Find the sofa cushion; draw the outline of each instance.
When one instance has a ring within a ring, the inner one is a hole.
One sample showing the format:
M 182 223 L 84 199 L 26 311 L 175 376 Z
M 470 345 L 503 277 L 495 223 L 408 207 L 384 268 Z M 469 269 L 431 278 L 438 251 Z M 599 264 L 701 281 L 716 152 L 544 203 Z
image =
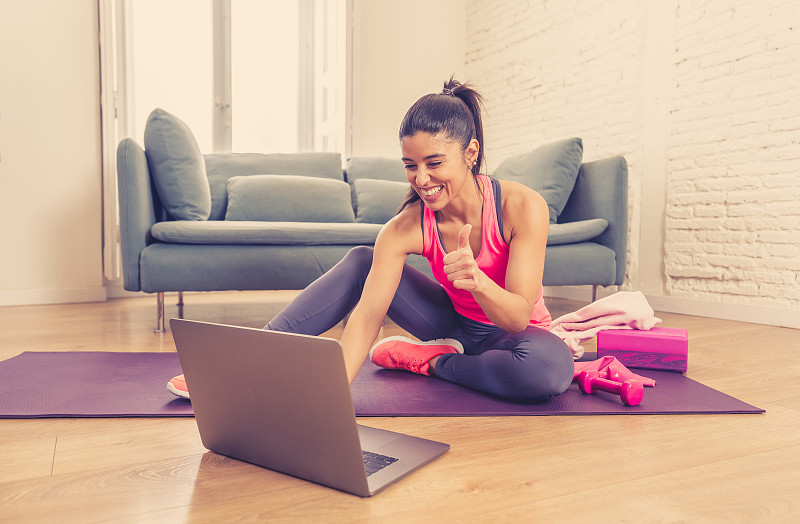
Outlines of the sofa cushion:
M 402 182 L 406 181 L 404 164 L 399 158 L 377 157 L 370 157 L 356 157 L 348 158 L 345 166 L 347 177 L 347 181 L 351 183 L 356 180 L 361 179 L 375 179 Z
M 365 157 L 354 157 L 348 158 L 345 166 L 346 180 L 351 186 L 351 195 L 354 209 L 357 209 L 358 203 L 358 197 L 355 182 L 362 179 L 380 180 L 398 182 L 407 182 L 404 165 L 402 161 L 398 158 L 363 156 Z M 391 210 L 392 216 L 396 209 Z
M 578 137 L 543 145 L 527 153 L 511 157 L 503 161 L 494 172 L 494 176 L 500 179 L 517 181 L 539 192 L 548 204 L 551 224 L 557 222 L 558 215 L 562 212 L 573 188 L 582 162 L 582 140 Z
M 595 238 L 604 232 L 608 226 L 608 220 L 598 218 L 568 223 L 554 224 L 550 225 L 547 242 L 547 246 L 579 243 Z
M 588 285 L 594 284 L 606 286 L 614 284 L 615 280 L 617 260 L 613 250 L 605 246 L 592 242 L 584 242 L 580 243 L 551 246 L 547 247 L 546 260 L 543 275 L 543 286 Z
M 205 162 L 211 193 L 212 206 L 209 220 L 224 220 L 227 203 L 227 180 L 234 176 L 274 174 L 327 178 L 343 181 L 341 155 L 337 153 L 325 152 L 290 153 L 289 154 L 231 153 L 205 155 Z
M 192 132 L 185 123 L 173 115 L 161 109 L 155 109 L 149 116 L 145 127 L 144 142 L 151 175 L 162 204 L 172 218 L 186 220 L 204 220 L 208 218 L 211 210 L 211 198 L 204 160 Z
M 228 202 L 225 220 L 277 221 L 286 222 L 356 222 L 350 199 L 350 188 L 346 182 L 332 179 L 286 175 L 255 175 L 233 177 L 228 180 Z
M 155 239 L 166 243 L 212 245 L 235 245 L 239 244 L 272 245 L 373 245 L 382 226 L 377 224 L 292 222 L 234 221 L 169 221 L 154 224 L 150 233 Z
M 400 205 L 404 200 L 409 190 L 410 185 L 406 182 L 361 178 L 353 181 L 352 186 L 355 192 L 356 221 L 365 223 L 384 224 L 395 215 Z

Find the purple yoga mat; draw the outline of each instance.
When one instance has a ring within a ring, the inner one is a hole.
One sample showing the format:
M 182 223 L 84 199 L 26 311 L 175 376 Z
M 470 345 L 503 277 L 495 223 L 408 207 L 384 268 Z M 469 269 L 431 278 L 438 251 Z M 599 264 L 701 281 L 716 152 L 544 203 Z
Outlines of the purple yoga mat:
M 161 417 L 194 416 L 190 402 L 177 397 L 166 390 L 166 382 L 182 372 L 176 353 L 64 352 L 25 352 L 0 363 L 0 418 L 130 417 Z
M 27 352 L 0 363 L 0 418 L 117 417 L 172 417 L 193 415 L 190 402 L 175 397 L 165 389 L 166 381 L 181 372 L 177 353 L 53 352 Z M 464 416 L 543 415 L 763 413 L 764 411 L 699 383 L 681 374 L 661 371 L 641 371 L 657 381 L 656 388 L 647 388 L 642 403 L 634 407 L 624 406 L 615 395 L 600 392 L 593 395 L 581 394 L 574 383 L 566 393 L 540 404 L 515 402 L 473 391 L 439 379 L 398 371 L 383 370 L 366 361 L 351 388 L 356 414 L 360 416 Z
M 617 395 L 599 391 L 592 395 L 583 394 L 574 382 L 565 393 L 542 403 L 516 402 L 472 390 L 441 380 L 405 372 L 385 370 L 369 362 L 365 362 L 351 388 L 356 413 L 360 416 L 436 416 L 561 415 L 678 414 L 764 413 L 764 411 L 675 372 L 643 370 L 635 370 L 640 374 L 656 380 L 656 386 L 645 388 L 644 398 L 639 406 L 624 406 Z

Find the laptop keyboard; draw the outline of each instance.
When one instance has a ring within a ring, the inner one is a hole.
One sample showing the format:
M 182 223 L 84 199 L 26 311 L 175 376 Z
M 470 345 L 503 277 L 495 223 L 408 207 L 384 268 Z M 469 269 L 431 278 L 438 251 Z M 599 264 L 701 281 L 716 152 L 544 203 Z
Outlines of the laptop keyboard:
M 397 461 L 399 459 L 363 450 L 362 451 L 363 458 L 367 476 L 369 476 L 374 473 Z

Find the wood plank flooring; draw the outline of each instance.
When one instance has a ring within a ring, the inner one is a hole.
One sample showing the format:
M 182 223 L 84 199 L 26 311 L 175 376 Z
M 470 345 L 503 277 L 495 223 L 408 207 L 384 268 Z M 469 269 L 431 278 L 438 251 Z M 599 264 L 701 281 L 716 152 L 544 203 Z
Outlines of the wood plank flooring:
M 800 330 L 663 313 L 664 326 L 688 328 L 690 337 L 689 376 L 768 411 L 762 415 L 612 416 L 365 418 L 359 422 L 451 443 L 451 451 L 375 497 L 363 499 L 213 454 L 202 447 L 193 419 L 72 419 L 0 420 L 0 522 L 382 522 L 800 522 L 800 391 Z M 0 308 L 0 360 L 27 351 L 175 351 L 170 333 L 154 334 L 155 298 L 115 299 L 105 303 Z M 185 318 L 260 327 L 294 296 L 294 292 L 243 292 L 186 295 Z M 580 303 L 552 299 L 547 303 L 555 316 L 580 308 Z M 384 336 L 402 333 L 395 325 L 387 323 Z M 167 316 L 177 315 L 173 297 L 169 297 Z M 339 336 L 339 327 L 327 335 Z

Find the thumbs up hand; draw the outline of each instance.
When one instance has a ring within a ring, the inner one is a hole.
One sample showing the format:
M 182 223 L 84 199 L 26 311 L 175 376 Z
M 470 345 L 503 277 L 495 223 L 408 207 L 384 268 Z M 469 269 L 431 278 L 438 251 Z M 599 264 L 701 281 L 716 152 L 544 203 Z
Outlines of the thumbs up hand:
M 443 260 L 444 264 L 444 271 L 448 278 L 453 284 L 455 288 L 473 291 L 478 287 L 478 282 L 482 275 L 482 271 L 478 267 L 473 254 L 469 241 L 472 225 L 466 223 L 459 232 L 458 239 L 457 249 L 445 255 Z
M 458 243 L 457 250 L 470 250 L 471 254 L 471 247 L 469 242 L 472 226 L 471 224 L 465 224 L 461 229 L 458 236 Z

